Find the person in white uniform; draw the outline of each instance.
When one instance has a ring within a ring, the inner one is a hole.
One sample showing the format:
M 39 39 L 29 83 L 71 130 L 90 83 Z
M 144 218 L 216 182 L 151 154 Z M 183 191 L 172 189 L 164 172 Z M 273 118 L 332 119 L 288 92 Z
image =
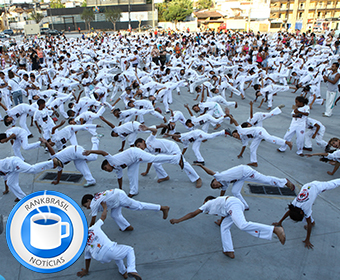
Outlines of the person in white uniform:
M 138 194 L 138 182 L 139 164 L 143 162 L 162 163 L 179 164 L 182 170 L 184 166 L 183 157 L 182 155 L 152 155 L 138 148 L 133 147 L 112 156 L 106 152 L 101 150 L 86 150 L 83 154 L 87 156 L 93 154 L 102 155 L 106 159 L 102 162 L 101 169 L 108 172 L 115 170 L 117 175 L 119 188 L 122 189 L 123 177 L 123 169 L 128 168 L 127 172 L 130 184 L 130 192 L 128 196 L 132 197 Z
M 192 218 L 202 213 L 221 216 L 223 220 L 220 226 L 221 237 L 222 241 L 223 253 L 230 258 L 235 258 L 234 249 L 230 229 L 233 223 L 241 230 L 246 232 L 255 237 L 271 240 L 273 233 L 276 234 L 282 244 L 284 245 L 286 239 L 283 227 L 273 226 L 247 221 L 244 216 L 244 205 L 238 198 L 230 196 L 225 196 L 217 197 L 209 196 L 204 200 L 204 204 L 198 209 L 178 219 L 171 219 L 170 224 L 176 224 Z
M 305 142 L 303 149 L 303 150 L 312 151 L 312 139 L 315 139 L 317 145 L 323 148 L 323 149 L 327 146 L 327 142 L 323 140 L 323 138 L 325 131 L 325 126 L 319 121 L 315 119 L 309 117 L 308 116 L 306 125 Z
M 19 174 L 22 173 L 35 173 L 33 174 L 39 173 L 47 169 L 50 169 L 62 166 L 62 163 L 57 159 L 55 159 L 48 161 L 41 162 L 33 165 L 26 163 L 19 157 L 14 156 L 12 157 L 8 157 L 0 160 L 0 174 L 3 178 L 5 183 L 5 190 L 3 193 L 4 195 L 9 193 L 10 189 L 16 197 L 15 202 L 19 201 L 27 195 L 22 191 L 19 185 Z
M 88 237 L 85 249 L 85 269 L 82 268 L 81 271 L 77 272 L 77 276 L 82 277 L 89 273 L 90 263 L 92 258 L 103 263 L 110 263 L 113 259 L 118 267 L 119 273 L 126 279 L 131 276 L 137 280 L 142 280 L 136 269 L 134 249 L 130 246 L 117 244 L 117 243 L 110 240 L 101 228 L 107 216 L 107 206 L 105 202 L 102 202 L 101 205 L 103 207 L 103 211 L 101 217 L 94 225 L 90 227 L 88 233 Z M 126 267 L 123 261 L 126 257 L 127 263 Z
M 164 206 L 157 204 L 150 203 L 140 202 L 128 197 L 124 191 L 119 189 L 112 189 L 97 193 L 93 196 L 92 194 L 88 194 L 84 195 L 81 202 L 84 207 L 91 210 L 91 219 L 90 226 L 95 225 L 97 213 L 104 210 L 101 206 L 101 202 L 106 202 L 107 206 L 111 211 L 111 216 L 117 224 L 121 231 L 131 231 L 134 229 L 127 220 L 123 217 L 122 212 L 122 208 L 126 208 L 135 211 L 140 210 L 163 211 L 163 219 L 166 219 L 170 208 L 168 206 Z
M 139 148 L 152 154 L 180 155 L 181 151 L 179 147 L 175 142 L 163 139 L 156 138 L 157 133 L 157 129 L 153 127 L 149 127 L 142 125 L 141 129 L 145 131 L 147 130 L 153 133 L 145 140 L 139 137 L 135 142 L 135 147 Z M 164 169 L 161 163 L 148 163 L 147 168 L 145 172 L 141 173 L 142 176 L 146 176 L 149 172 L 152 165 L 154 166 L 158 179 L 158 183 L 169 180 L 170 178 L 166 171 Z M 200 188 L 202 185 L 202 181 L 197 173 L 188 162 L 184 158 L 184 170 L 189 178 L 191 182 L 196 182 L 196 188 Z
M 233 183 L 232 194 L 236 197 L 241 200 L 245 207 L 245 210 L 249 210 L 249 206 L 241 194 L 241 191 L 245 181 L 248 181 L 254 183 L 259 183 L 268 185 L 275 186 L 282 188 L 287 187 L 293 191 L 295 190 L 294 184 L 286 178 L 279 178 L 272 176 L 267 176 L 260 173 L 256 171 L 250 167 L 246 165 L 239 165 L 231 168 L 222 172 L 215 172 L 208 168 L 200 164 L 195 164 L 201 167 L 207 174 L 213 176 L 214 178 L 211 182 L 210 186 L 214 189 L 221 189 L 220 196 L 224 196 L 229 184 Z
M 24 150 L 29 150 L 33 149 L 38 148 L 41 146 L 41 142 L 39 141 L 32 143 L 28 144 L 28 134 L 26 130 L 22 128 L 18 127 L 13 127 L 9 129 L 4 133 L 0 133 L 0 143 L 5 143 L 9 141 L 11 141 L 14 154 L 16 156 L 24 160 L 20 150 L 21 146 Z
M 318 195 L 323 192 L 329 190 L 336 188 L 340 185 L 340 179 L 335 179 L 327 182 L 315 181 L 310 182 L 303 185 L 299 193 L 289 206 L 289 209 L 284 215 L 279 222 L 272 224 L 278 226 L 282 226 L 282 222 L 288 217 L 297 222 L 304 220 L 308 223 L 304 226 L 307 231 L 307 235 L 304 241 L 305 247 L 309 249 L 314 247 L 310 241 L 310 237 L 313 225 L 315 227 L 315 222 L 312 216 L 312 207 Z M 325 219 L 324 215 L 322 218 Z
M 332 64 L 332 65 L 330 73 L 327 74 L 329 75 L 324 75 L 323 78 L 327 86 L 326 100 L 325 105 L 325 111 L 323 114 L 324 117 L 331 117 L 335 102 L 337 98 L 338 90 L 338 85 L 340 77 L 340 73 L 338 71 L 339 65 L 340 64 L 336 62 Z

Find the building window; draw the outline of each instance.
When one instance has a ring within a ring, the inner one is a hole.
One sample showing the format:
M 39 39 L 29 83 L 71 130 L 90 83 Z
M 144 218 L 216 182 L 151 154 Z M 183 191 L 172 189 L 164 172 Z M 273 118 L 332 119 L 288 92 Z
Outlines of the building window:
M 303 12 L 300 12 L 299 15 L 300 20 L 301 19 L 303 15 Z
M 316 16 L 320 17 L 321 16 L 321 12 L 318 12 L 318 15 Z

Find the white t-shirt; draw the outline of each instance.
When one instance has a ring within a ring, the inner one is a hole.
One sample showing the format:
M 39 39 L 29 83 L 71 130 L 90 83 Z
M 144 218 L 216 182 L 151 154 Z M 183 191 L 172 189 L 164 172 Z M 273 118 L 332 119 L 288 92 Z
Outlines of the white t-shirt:
M 100 203 L 104 201 L 106 204 L 108 209 L 111 209 L 119 207 L 120 203 L 119 197 L 121 193 L 125 194 L 123 190 L 117 189 L 110 189 L 112 190 L 107 190 L 103 192 L 97 193 L 92 200 L 90 205 L 91 211 L 91 216 L 97 216 L 98 212 L 102 212 L 103 208 Z
M 133 121 L 135 122 L 128 122 L 124 124 L 114 128 L 113 131 L 119 135 L 121 137 L 122 141 L 124 141 L 128 135 L 135 132 L 140 131 L 139 127 L 140 127 L 141 124 L 139 122 Z
M 217 215 L 222 217 L 226 217 L 228 214 L 226 211 L 226 199 L 229 197 L 223 196 L 222 197 L 218 197 L 215 199 L 207 201 L 206 203 L 199 208 L 203 213 L 213 215 Z
M 216 172 L 213 176 L 218 182 L 222 184 L 222 190 L 226 190 L 229 185 L 231 182 L 235 182 L 242 179 L 247 176 L 251 176 L 251 175 L 254 171 L 251 167 L 244 165 L 239 165 L 224 171 L 220 173 Z
M 151 134 L 145 141 L 146 145 L 146 150 L 151 153 L 154 154 L 160 153 L 172 155 L 177 154 L 181 154 L 181 151 L 177 144 L 169 140 L 163 139 L 157 139 L 156 136 L 155 136 Z
M 20 140 L 27 136 L 28 135 L 27 131 L 19 127 L 12 127 L 7 130 L 6 131 L 6 136 L 8 137 L 13 134 L 17 135 L 16 136 L 16 140 Z
M 104 223 L 103 219 L 99 219 L 94 225 L 89 228 L 88 235 L 87 243 L 85 249 L 85 259 L 91 259 L 91 257 L 94 259 L 103 263 L 108 262 L 108 258 L 104 258 L 105 254 L 111 247 L 116 245 L 117 243 L 110 240 L 107 236 L 102 230 L 101 227 Z

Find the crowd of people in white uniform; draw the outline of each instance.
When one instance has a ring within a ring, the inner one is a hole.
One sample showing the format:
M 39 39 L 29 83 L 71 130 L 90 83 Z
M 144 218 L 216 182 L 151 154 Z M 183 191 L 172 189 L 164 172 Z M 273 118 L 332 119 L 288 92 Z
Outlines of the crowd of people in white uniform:
M 258 166 L 257 149 L 263 140 L 278 145 L 277 151 L 283 153 L 288 147 L 299 156 L 320 156 L 335 167 L 327 173 L 333 176 L 340 164 L 340 140 L 335 138 L 323 140 L 325 129 L 321 118 L 331 118 L 338 98 L 339 68 L 339 40 L 330 33 L 326 36 L 316 36 L 312 33 L 296 35 L 280 32 L 275 34 L 233 33 L 166 33 L 141 35 L 101 34 L 88 38 L 53 37 L 26 39 L 3 51 L 0 74 L 1 108 L 0 142 L 12 147 L 14 156 L 0 159 L 0 172 L 5 184 L 4 196 L 11 191 L 18 201 L 26 196 L 19 186 L 19 173 L 36 173 L 57 167 L 57 178 L 52 184 L 59 184 L 64 166 L 73 160 L 76 169 L 86 178 L 86 187 L 94 186 L 96 181 L 87 165 L 87 161 L 98 161 L 98 155 L 103 157 L 101 169 L 108 172 L 116 171 L 119 187 L 94 194 L 84 194 L 81 198 L 81 205 L 91 210 L 91 219 L 85 255 L 86 267 L 77 273 L 81 277 L 89 273 L 91 257 L 103 263 L 114 260 L 124 278 L 142 279 L 136 269 L 133 247 L 118 244 L 107 237 L 101 228 L 109 210 L 121 231 L 132 231 L 133 227 L 122 215 L 121 209 L 161 211 L 166 220 L 170 207 L 138 201 L 132 198 L 138 194 L 139 164 L 148 162 L 144 176 L 154 167 L 159 183 L 170 179 L 162 164 L 167 163 L 173 164 L 184 170 L 190 180 L 199 189 L 202 185 L 202 180 L 189 161 L 185 160 L 185 153 L 190 145 L 196 158 L 192 163 L 212 176 L 211 188 L 221 190 L 219 197 L 207 196 L 200 208 L 170 222 L 176 224 L 204 213 L 221 216 L 216 223 L 220 226 L 223 252 L 228 257 L 235 258 L 230 229 L 232 224 L 256 237 L 270 240 L 274 234 L 285 244 L 285 233 L 281 223 L 287 216 L 296 221 L 306 220 L 307 237 L 304 241 L 306 248 L 314 248 L 309 238 L 315 222 L 311 215 L 313 203 L 320 192 L 340 186 L 340 178 L 326 182 L 313 181 L 304 185 L 281 220 L 273 225 L 268 225 L 246 221 L 244 214 L 250 207 L 240 193 L 245 181 L 286 188 L 294 192 L 295 186 L 289 179 L 262 174 L 252 169 Z M 248 145 L 250 150 L 250 161 L 248 165 L 238 165 L 222 172 L 215 172 L 205 166 L 205 160 L 200 152 L 200 147 L 207 139 L 212 146 L 215 137 L 233 137 L 242 141 L 241 158 Z M 295 94 L 291 123 L 283 138 L 269 134 L 263 126 L 263 121 L 279 115 L 285 104 L 276 104 L 275 95 Z M 50 154 L 51 160 L 31 165 L 24 160 L 21 150 L 43 149 Z M 122 143 L 118 154 L 112 150 L 104 151 L 99 148 L 102 135 L 96 131 L 101 126 L 107 137 L 118 137 Z M 247 102 L 250 98 L 250 117 L 246 122 L 238 123 L 238 103 Z M 86 131 L 91 135 L 92 150 L 86 150 L 77 143 L 77 131 Z M 180 100 L 183 95 L 191 95 L 194 103 L 174 108 L 173 99 Z M 324 115 L 310 117 L 310 110 L 315 106 L 324 106 Z M 130 189 L 127 195 L 123 190 L 123 171 L 126 167 Z M 325 152 L 311 154 L 313 139 Z M 266 111 L 254 113 L 253 106 L 260 108 L 267 103 Z M 231 183 L 233 196 L 225 196 L 226 190 Z M 32 135 L 32 126 L 36 127 L 39 135 Z M 143 118 L 146 114 L 151 115 L 147 124 Z M 320 90 L 323 83 L 328 91 Z M 98 212 L 102 212 L 100 219 L 96 220 Z M 127 257 L 127 265 L 122 261 Z M 296 142 L 291 141 L 295 134 Z

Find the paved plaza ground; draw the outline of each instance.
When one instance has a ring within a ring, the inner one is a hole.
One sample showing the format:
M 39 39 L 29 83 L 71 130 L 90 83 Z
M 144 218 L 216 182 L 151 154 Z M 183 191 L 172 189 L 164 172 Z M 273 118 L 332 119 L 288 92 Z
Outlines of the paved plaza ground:
M 283 224 L 288 239 L 283 247 L 277 238 L 273 237 L 271 241 L 255 238 L 233 226 L 232 233 L 236 258 L 232 260 L 223 255 L 219 227 L 213 222 L 218 218 L 210 215 L 200 215 L 194 219 L 172 226 L 168 220 L 178 218 L 202 205 L 204 198 L 209 195 L 219 196 L 219 190 L 211 190 L 210 185 L 211 178 L 198 167 L 194 167 L 203 180 L 203 187 L 197 190 L 178 166 L 164 165 L 170 177 L 169 181 L 158 184 L 154 169 L 145 177 L 140 176 L 139 181 L 140 190 L 136 200 L 157 203 L 170 206 L 169 219 L 163 220 L 159 212 L 135 212 L 123 208 L 123 214 L 135 229 L 131 232 L 121 232 L 109 215 L 103 229 L 112 241 L 134 246 L 138 273 L 146 280 L 166 280 L 181 279 L 185 280 L 234 279 L 339 279 L 340 271 L 339 261 L 340 249 L 340 188 L 323 193 L 317 198 L 312 212 L 317 225 L 312 230 L 311 242 L 314 246 L 313 250 L 305 249 L 303 241 L 306 235 L 302 222 L 296 223 L 288 218 Z M 340 171 L 333 176 L 326 174 L 334 167 L 319 161 L 317 157 L 309 158 L 297 156 L 295 142 L 292 150 L 281 154 L 276 151 L 277 146 L 263 142 L 258 149 L 258 166 L 256 170 L 264 174 L 290 179 L 297 187 L 297 192 L 303 184 L 314 180 L 325 181 L 340 177 Z M 99 157 L 97 161 L 89 163 L 90 170 L 97 181 L 96 187 L 83 188 L 84 180 L 76 184 L 62 183 L 56 186 L 41 180 L 42 174 L 30 174 L 20 175 L 20 185 L 26 194 L 43 190 L 56 190 L 69 196 L 79 203 L 83 194 L 97 192 L 117 187 L 116 174 L 104 172 L 99 168 L 103 159 Z M 7 280 L 56 279 L 64 280 L 77 279 L 76 273 L 84 267 L 84 255 L 70 267 L 61 272 L 49 275 L 36 273 L 20 265 L 10 252 L 6 242 L 6 232 L 0 235 L 0 273 Z M 241 142 L 231 137 L 218 137 L 200 145 L 207 167 L 215 171 L 222 171 L 237 165 L 249 163 L 249 148 L 244 154 L 243 159 L 236 158 L 241 148 Z M 242 192 L 251 209 L 245 213 L 246 220 L 268 224 L 280 220 L 293 197 L 256 195 L 251 194 L 246 182 Z M 291 121 L 290 113 L 296 94 L 286 92 L 274 97 L 274 105 L 285 104 L 282 115 L 264 121 L 264 126 L 270 134 L 283 137 Z M 322 118 L 323 107 L 315 105 L 311 111 L 310 116 L 319 120 L 326 126 L 325 141 L 340 134 L 339 125 L 340 107 L 335 107 L 332 118 Z M 122 279 L 114 262 L 107 264 L 92 261 L 89 275 L 84 279 Z M 246 100 L 241 100 L 237 95 L 230 99 L 238 102 L 239 107 L 230 111 L 240 123 L 249 118 L 249 101 L 254 99 L 254 91 L 250 88 L 246 93 Z M 106 136 L 100 140 L 100 148 L 112 154 L 118 153 L 121 143 L 120 138 L 111 138 L 108 126 L 97 120 L 104 127 L 97 130 Z M 183 103 L 194 104 L 193 96 L 182 89 L 182 94 L 173 93 L 174 101 L 170 108 L 184 110 Z M 22 152 L 27 162 L 31 164 L 49 159 L 43 148 Z M 15 196 L 11 193 L 4 196 L 0 194 L 0 213 L 4 215 L 5 221 L 14 205 Z M 78 132 L 78 143 L 87 149 L 91 147 L 90 136 L 87 132 Z M 1 158 L 14 155 L 9 144 L 0 145 Z M 147 125 L 159 123 L 158 119 L 148 115 L 145 119 Z M 190 162 L 196 159 L 190 147 L 184 157 Z M 66 166 L 65 171 L 79 173 L 75 168 L 73 162 Z M 123 189 L 128 192 L 128 178 L 124 171 Z M 106 111 L 103 115 L 118 125 L 117 120 Z M 36 128 L 31 128 L 35 137 L 28 142 L 36 140 L 39 134 Z M 177 131 L 186 132 L 182 124 L 177 124 Z M 234 129 L 226 120 L 221 127 Z M 323 151 L 313 143 L 314 153 Z M 146 164 L 140 164 L 140 173 L 145 171 Z M 6 129 L 2 122 L 0 128 L 1 133 Z M 265 111 L 266 107 L 259 109 L 255 106 L 255 111 Z M 89 221 L 89 210 L 84 210 Z M 139 134 L 146 139 L 148 134 Z M 4 185 L 1 179 L 0 185 L 3 190 Z M 123 108 L 121 101 L 117 106 Z M 232 194 L 229 188 L 227 194 Z

